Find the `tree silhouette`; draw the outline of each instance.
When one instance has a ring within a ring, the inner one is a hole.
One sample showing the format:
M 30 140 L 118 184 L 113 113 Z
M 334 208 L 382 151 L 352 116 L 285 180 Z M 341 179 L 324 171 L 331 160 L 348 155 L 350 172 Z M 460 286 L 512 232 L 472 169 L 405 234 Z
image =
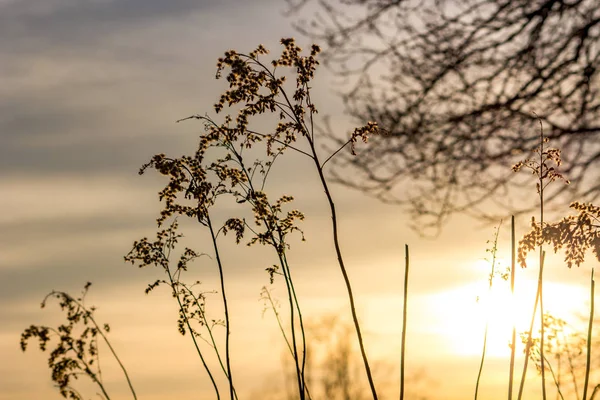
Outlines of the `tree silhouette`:
M 308 12 L 311 18 L 295 23 L 299 31 L 324 45 L 323 57 L 326 64 L 344 79 L 342 95 L 348 113 L 363 121 L 375 120 L 388 131 L 387 135 L 373 139 L 367 152 L 358 157 L 346 155 L 335 160 L 332 174 L 339 183 L 361 190 L 384 201 L 408 206 L 417 229 L 440 228 L 450 214 L 461 212 L 490 219 L 490 203 L 516 213 L 528 211 L 530 204 L 516 202 L 511 194 L 525 183 L 505 169 L 512 164 L 516 153 L 529 151 L 537 146 L 536 122 L 542 121 L 546 135 L 562 149 L 565 163 L 562 170 L 571 182 L 571 187 L 560 187 L 548 197 L 570 202 L 576 198 L 594 201 L 600 194 L 600 180 L 593 176 L 600 164 L 600 5 L 596 0 L 288 0 L 291 13 Z M 327 125 L 322 132 L 338 143 L 343 141 Z M 317 7 L 313 13 L 308 10 L 311 5 Z

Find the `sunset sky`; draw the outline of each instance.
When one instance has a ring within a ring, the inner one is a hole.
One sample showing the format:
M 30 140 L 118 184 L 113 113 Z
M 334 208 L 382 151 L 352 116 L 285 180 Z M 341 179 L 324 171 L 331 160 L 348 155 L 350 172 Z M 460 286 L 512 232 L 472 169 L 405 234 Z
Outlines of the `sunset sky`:
M 98 307 L 97 319 L 111 324 L 110 338 L 130 373 L 140 400 L 212 398 L 211 387 L 188 337 L 177 333 L 177 305 L 165 287 L 145 296 L 146 284 L 163 277 L 162 271 L 153 268 L 139 269 L 123 261 L 134 240 L 145 236 L 153 238 L 161 205 L 156 194 L 166 181 L 153 171 L 139 177 L 138 168 L 158 152 L 175 157 L 193 153 L 203 128 L 200 122 L 174 123 L 192 114 L 210 113 L 226 82 L 214 80 L 217 58 L 229 48 L 247 52 L 262 44 L 278 56 L 280 38 L 294 36 L 307 49 L 310 42 L 292 29 L 293 19 L 283 15 L 287 5 L 281 0 L 0 0 L 0 219 L 0 400 L 61 399 L 52 385 L 46 359 L 33 342 L 25 354 L 19 348 L 20 333 L 31 324 L 57 324 L 62 316 L 56 303 L 40 310 L 40 302 L 51 289 L 78 294 L 88 280 L 93 282 L 87 301 Z M 332 186 L 339 210 L 341 243 L 356 296 L 370 358 L 392 366 L 384 380 L 392 381 L 390 397 L 397 397 L 402 305 L 404 245 L 410 245 L 411 261 L 407 363 L 408 375 L 421 377 L 406 384 L 432 399 L 464 399 L 472 396 L 479 363 L 485 319 L 478 297 L 485 297 L 489 265 L 481 261 L 494 235 L 494 227 L 462 216 L 453 217 L 437 239 L 422 238 L 408 228 L 409 221 L 401 207 L 383 204 L 341 186 Z M 225 238 L 225 275 L 232 316 L 232 363 L 241 399 L 260 399 L 264 390 L 277 390 L 283 379 L 281 369 L 285 346 L 272 313 L 266 312 L 259 292 L 270 280 L 264 269 L 274 262 L 266 250 L 233 245 Z M 326 200 L 310 160 L 290 153 L 273 176 L 269 190 L 296 196 L 295 207 L 305 212 L 305 243 L 294 237 L 289 257 L 307 321 L 334 314 L 350 321 L 346 292 L 336 261 Z M 575 313 L 587 314 L 589 267 L 567 270 L 559 256 L 549 258 L 546 310 L 576 322 Z M 505 398 L 509 352 L 505 326 L 511 320 L 506 286 L 492 302 L 489 359 L 483 374 L 482 399 Z M 341 100 L 335 95 L 335 78 L 323 67 L 318 71 L 311 95 L 322 115 L 330 115 L 337 134 L 347 136 L 356 122 L 344 114 Z M 521 324 L 532 307 L 535 268 L 517 271 L 519 294 L 514 314 Z M 117 399 L 129 398 L 126 387 L 106 349 L 101 349 L 105 380 Z M 209 259 L 200 259 L 190 273 L 190 280 L 200 279 L 207 291 L 218 289 L 217 268 Z M 187 244 L 211 255 L 212 246 L 197 224 L 183 223 Z M 500 231 L 499 257 L 510 261 L 509 223 L 505 220 Z M 273 285 L 274 295 L 285 305 L 283 281 Z M 207 307 L 219 307 L 219 296 L 211 295 Z M 529 217 L 518 222 L 519 233 L 524 234 Z M 533 368 L 529 373 L 532 382 L 539 380 Z M 527 389 L 536 394 L 537 385 L 531 383 Z M 535 198 L 535 184 L 532 180 L 531 196 Z

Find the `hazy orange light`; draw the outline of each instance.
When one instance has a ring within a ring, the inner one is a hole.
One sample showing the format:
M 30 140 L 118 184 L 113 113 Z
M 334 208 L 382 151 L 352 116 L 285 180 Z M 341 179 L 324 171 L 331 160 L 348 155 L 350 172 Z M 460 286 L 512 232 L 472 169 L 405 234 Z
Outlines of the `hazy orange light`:
M 536 292 L 537 281 L 533 279 L 521 279 L 516 282 L 514 299 L 511 293 L 509 282 L 496 279 L 490 293 L 487 281 L 468 284 L 435 294 L 430 296 L 428 305 L 432 313 L 434 329 L 446 339 L 451 353 L 464 356 L 481 355 L 486 321 L 488 321 L 487 357 L 510 358 L 510 342 L 513 324 L 517 327 L 517 355 L 522 354 L 522 346 L 518 333 L 528 331 Z M 544 283 L 544 312 L 572 323 L 578 323 L 577 315 L 584 315 L 586 311 L 587 290 L 578 286 L 549 281 Z M 539 330 L 539 309 L 538 309 L 534 331 L 534 336 Z

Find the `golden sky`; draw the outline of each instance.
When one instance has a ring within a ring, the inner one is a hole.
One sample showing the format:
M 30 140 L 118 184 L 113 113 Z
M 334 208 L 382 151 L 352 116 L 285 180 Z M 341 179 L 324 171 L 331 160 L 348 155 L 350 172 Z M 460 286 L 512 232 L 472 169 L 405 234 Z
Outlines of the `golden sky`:
M 177 306 L 164 288 L 146 297 L 145 285 L 163 276 L 158 269 L 139 269 L 122 261 L 135 239 L 153 236 L 160 205 L 156 194 L 165 181 L 151 172 L 140 177 L 137 169 L 156 152 L 176 156 L 192 153 L 203 125 L 193 122 L 174 124 L 178 118 L 212 111 L 212 105 L 226 85 L 214 79 L 216 59 L 228 48 L 250 51 L 261 42 L 276 55 L 281 37 L 299 36 L 291 26 L 292 20 L 281 15 L 286 5 L 278 0 L 235 1 L 161 0 L 0 0 L 0 194 L 0 368 L 0 400 L 60 399 L 51 383 L 45 356 L 32 344 L 24 355 L 19 348 L 19 335 L 29 324 L 51 324 L 61 320 L 57 305 L 38 308 L 43 296 L 52 289 L 78 294 L 86 281 L 94 282 L 87 300 L 98 307 L 97 318 L 112 325 L 110 337 L 131 374 L 140 399 L 211 398 L 211 387 L 187 337 L 182 337 L 176 330 Z M 473 395 L 486 315 L 476 297 L 485 295 L 488 266 L 481 262 L 495 229 L 462 216 L 453 217 L 438 239 L 423 239 L 409 229 L 404 211 L 336 185 L 333 190 L 339 210 L 342 248 L 357 297 L 358 309 L 371 359 L 391 363 L 392 376 L 397 376 L 400 345 L 404 244 L 409 243 L 412 255 L 407 360 L 409 374 L 422 374 L 419 383 L 431 399 L 461 399 Z M 226 283 L 232 309 L 233 368 L 242 398 L 261 398 L 260 392 L 280 382 L 284 345 L 271 312 L 264 313 L 259 290 L 269 282 L 264 269 L 272 263 L 261 250 L 226 246 Z M 306 319 L 334 313 L 349 321 L 347 299 L 333 249 L 327 205 L 309 161 L 291 153 L 273 177 L 271 190 L 296 196 L 295 206 L 306 213 L 305 242 L 293 241 L 290 259 Z M 556 256 L 548 274 L 548 309 L 572 319 L 574 311 L 587 312 L 588 267 L 568 271 Z M 481 399 L 504 398 L 509 353 L 503 328 L 492 324 L 489 361 L 485 368 Z M 347 135 L 352 125 L 334 92 L 334 78 L 323 67 L 318 73 L 312 97 L 322 115 L 329 114 L 339 135 Z M 105 351 L 105 379 L 119 398 L 128 398 L 126 386 Z M 192 274 L 209 290 L 218 289 L 216 266 L 201 260 Z M 499 322 L 510 322 L 506 295 L 499 294 L 491 306 Z M 200 251 L 211 251 L 211 243 L 187 224 L 186 239 Z M 500 256 L 509 260 L 509 229 L 505 221 L 500 236 Z M 517 318 L 532 307 L 532 299 L 525 294 L 517 299 Z M 518 271 L 524 294 L 536 271 Z M 284 302 L 284 287 L 276 283 L 273 294 Z M 393 380 L 391 395 L 396 396 L 398 382 Z M 218 296 L 212 296 L 208 304 L 218 304 Z M 527 217 L 519 225 L 523 233 Z M 535 370 L 529 376 L 536 383 Z

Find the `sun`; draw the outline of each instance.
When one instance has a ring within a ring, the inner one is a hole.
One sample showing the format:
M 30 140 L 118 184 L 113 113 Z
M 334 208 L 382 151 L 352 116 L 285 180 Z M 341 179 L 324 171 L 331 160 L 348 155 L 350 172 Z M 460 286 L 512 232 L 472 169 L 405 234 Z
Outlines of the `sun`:
M 430 296 L 430 306 L 433 314 L 435 330 L 444 337 L 451 353 L 463 356 L 481 355 L 485 328 L 487 322 L 487 357 L 509 358 L 511 352 L 509 346 L 514 325 L 517 333 L 517 352 L 522 353 L 522 347 L 518 333 L 528 331 L 530 325 L 537 285 L 535 279 L 522 279 L 515 284 L 515 296 L 512 295 L 509 282 L 496 278 L 490 291 L 488 282 L 468 284 Z M 550 312 L 553 316 L 570 321 L 582 311 L 582 305 L 586 304 L 585 293 L 577 286 L 554 282 L 544 282 L 544 312 Z M 534 333 L 539 331 L 539 310 L 534 327 Z

